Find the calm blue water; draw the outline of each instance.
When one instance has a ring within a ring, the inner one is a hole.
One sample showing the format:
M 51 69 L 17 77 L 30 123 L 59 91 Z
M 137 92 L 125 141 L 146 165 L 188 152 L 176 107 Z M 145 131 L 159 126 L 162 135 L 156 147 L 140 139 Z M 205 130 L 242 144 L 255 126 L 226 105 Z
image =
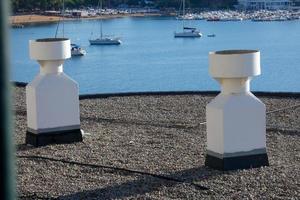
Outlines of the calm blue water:
M 177 39 L 173 38 L 173 32 L 180 29 L 181 23 L 172 18 L 162 17 L 129 18 L 110 19 L 103 22 L 105 34 L 113 33 L 122 37 L 123 44 L 119 46 L 90 46 L 88 40 L 92 31 L 97 32 L 98 25 L 97 20 L 88 20 L 65 22 L 65 33 L 73 43 L 79 44 L 87 50 L 87 56 L 67 60 L 64 66 L 64 72 L 78 82 L 80 86 L 80 93 L 104 93 L 150 91 L 176 91 L 199 90 L 216 90 L 220 87 L 208 74 L 208 51 L 231 49 L 259 49 L 261 53 L 262 75 L 253 79 L 252 84 L 252 90 L 261 91 L 285 91 L 300 92 L 300 21 L 276 22 L 253 22 L 249 21 L 239 22 L 217 22 L 195 21 L 187 22 L 197 27 L 204 33 L 204 37 L 197 39 Z M 28 40 L 47 37 L 54 37 L 56 24 L 44 24 L 46 25 L 33 26 L 22 29 L 11 29 L 11 51 L 12 75 L 11 79 L 17 81 L 30 82 L 39 71 L 37 62 L 30 60 L 28 50 Z M 205 35 L 213 33 L 217 36 L 211 39 Z

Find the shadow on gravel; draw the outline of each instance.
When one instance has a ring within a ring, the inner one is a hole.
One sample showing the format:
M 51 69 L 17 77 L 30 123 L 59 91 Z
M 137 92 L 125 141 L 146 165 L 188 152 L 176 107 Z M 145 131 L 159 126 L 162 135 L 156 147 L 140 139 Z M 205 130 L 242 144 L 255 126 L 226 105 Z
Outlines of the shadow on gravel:
M 123 125 L 128 125 L 145 126 L 160 127 L 167 128 L 186 129 L 192 129 L 197 127 L 199 125 L 197 124 L 190 124 L 182 122 L 178 122 L 162 121 L 153 122 L 149 121 L 130 120 L 120 119 L 99 118 L 97 118 L 85 117 L 81 116 L 81 120 L 94 121 L 92 122 L 103 123 L 109 123 Z
M 270 132 L 274 132 L 275 134 L 279 134 L 293 136 L 300 136 L 300 131 L 298 130 L 287 129 L 279 128 L 267 128 L 267 131 Z
M 130 197 L 134 197 L 162 189 L 165 190 L 174 186 L 181 184 L 188 185 L 185 187 L 189 187 L 193 190 L 198 190 L 209 195 L 212 192 L 209 190 L 205 190 L 201 189 L 201 185 L 196 183 L 210 178 L 214 176 L 222 174 L 222 172 L 209 169 L 204 166 L 197 168 L 187 169 L 189 170 L 180 171 L 170 174 L 164 176 L 172 177 L 173 178 L 182 180 L 182 182 L 178 182 L 165 180 L 149 176 L 141 176 L 136 180 L 125 182 L 121 184 L 107 186 L 102 188 L 98 188 L 98 189 L 79 192 L 65 196 L 61 196 L 57 199 L 91 199 L 89 198 L 98 199 L 120 199 Z

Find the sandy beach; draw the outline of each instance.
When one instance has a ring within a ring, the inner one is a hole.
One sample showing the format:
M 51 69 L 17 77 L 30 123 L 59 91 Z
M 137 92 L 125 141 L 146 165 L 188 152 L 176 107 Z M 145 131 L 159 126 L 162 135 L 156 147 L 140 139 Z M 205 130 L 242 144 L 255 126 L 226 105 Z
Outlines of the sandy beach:
M 62 19 L 61 17 L 57 16 L 36 15 L 35 15 L 18 15 L 14 16 L 10 16 L 10 23 L 11 25 L 15 25 L 22 24 L 22 25 L 36 23 L 43 23 L 56 22 Z M 144 14 L 140 13 L 136 13 L 132 14 L 122 14 L 106 15 L 94 17 L 74 18 L 65 18 L 65 20 L 73 20 L 92 19 L 108 19 L 112 18 L 129 17 L 136 17 L 155 16 L 161 16 L 161 14 L 157 13 L 148 13 Z
M 81 128 L 87 133 L 84 137 L 84 141 L 79 143 L 54 145 L 37 148 L 25 145 L 26 119 L 25 87 L 14 87 L 15 132 L 17 176 L 17 189 L 19 199 L 300 199 L 300 192 L 300 157 L 300 100 L 299 95 L 277 95 L 267 94 L 258 96 L 267 105 L 267 112 L 276 111 L 267 114 L 267 151 L 269 158 L 270 166 L 253 169 L 224 172 L 213 170 L 204 166 L 206 150 L 206 125 L 201 123 L 205 121 L 205 106 L 216 94 L 201 93 L 197 94 L 174 94 L 118 96 L 101 97 L 97 96 L 81 96 L 80 104 L 81 116 Z M 293 105 L 299 105 L 291 109 L 277 110 Z
M 15 24 L 20 24 L 37 23 L 51 22 L 55 22 L 59 21 L 60 17 L 56 16 L 52 16 L 34 15 L 18 15 L 16 16 L 11 16 L 10 19 L 10 24 L 14 25 Z

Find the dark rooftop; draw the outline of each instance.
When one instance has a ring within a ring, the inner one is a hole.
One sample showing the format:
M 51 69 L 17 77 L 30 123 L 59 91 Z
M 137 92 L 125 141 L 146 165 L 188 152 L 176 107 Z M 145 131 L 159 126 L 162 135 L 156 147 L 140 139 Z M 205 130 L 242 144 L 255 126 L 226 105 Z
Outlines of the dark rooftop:
M 300 199 L 300 98 L 294 95 L 281 97 L 269 95 L 258 97 L 266 104 L 268 112 L 278 110 L 267 115 L 267 150 L 269 158 L 270 166 L 255 169 L 224 172 L 213 170 L 204 166 L 206 147 L 206 134 L 205 117 L 205 106 L 215 95 L 203 94 L 169 95 L 155 95 L 111 96 L 107 98 L 89 98 L 80 100 L 81 118 L 81 126 L 85 133 L 83 143 L 53 145 L 37 148 L 25 145 L 26 119 L 25 88 L 21 87 L 15 87 L 14 107 L 15 113 L 15 134 L 17 162 L 17 185 L 18 195 L 20 199 L 124 199 Z

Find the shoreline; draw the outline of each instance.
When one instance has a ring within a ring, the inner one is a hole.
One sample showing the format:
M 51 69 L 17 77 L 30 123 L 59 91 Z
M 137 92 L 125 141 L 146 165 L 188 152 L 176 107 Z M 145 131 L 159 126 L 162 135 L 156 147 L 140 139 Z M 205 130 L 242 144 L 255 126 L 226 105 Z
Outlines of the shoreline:
M 265 21 L 269 22 L 274 21 L 281 21 L 300 20 L 300 11 L 295 11 L 279 10 L 273 11 L 265 10 L 261 10 L 250 12 L 228 11 L 223 11 L 206 11 L 199 13 L 193 13 L 187 14 L 181 18 L 187 20 L 199 20 L 227 22 L 228 21 L 239 21 L 250 20 L 254 22 L 260 22 Z M 21 28 L 25 25 L 35 24 L 48 23 L 58 22 L 63 19 L 61 16 L 53 15 L 29 14 L 24 15 L 18 15 L 10 16 L 9 20 L 9 24 L 15 28 Z M 138 17 L 161 16 L 176 16 L 176 13 L 170 12 L 137 12 L 135 13 L 107 13 L 100 16 L 69 17 L 65 17 L 65 21 L 73 20 L 98 19 L 109 19 L 127 17 Z
M 221 92 L 218 90 L 196 90 L 192 91 L 154 91 L 132 92 L 123 92 L 101 93 L 87 93 L 79 94 L 79 100 L 88 99 L 104 98 L 113 97 L 120 97 L 141 96 L 156 96 L 177 95 L 209 95 L 207 96 L 213 95 L 217 95 Z M 260 96 L 258 97 L 265 96 L 263 97 L 290 98 L 300 98 L 300 92 L 277 91 L 250 91 L 256 96 Z M 25 82 L 11 81 L 11 85 L 15 87 L 25 88 L 28 83 Z
M 58 22 L 62 19 L 61 18 L 60 16 L 40 15 L 33 14 L 31 15 L 20 15 L 10 16 L 9 19 L 9 23 L 11 26 L 18 25 L 27 25 L 34 24 L 47 23 Z M 126 17 L 142 17 L 161 16 L 168 16 L 161 13 L 134 13 L 132 14 L 121 14 L 107 15 L 88 17 L 68 18 L 64 18 L 65 21 L 81 20 L 106 19 L 110 19 Z

